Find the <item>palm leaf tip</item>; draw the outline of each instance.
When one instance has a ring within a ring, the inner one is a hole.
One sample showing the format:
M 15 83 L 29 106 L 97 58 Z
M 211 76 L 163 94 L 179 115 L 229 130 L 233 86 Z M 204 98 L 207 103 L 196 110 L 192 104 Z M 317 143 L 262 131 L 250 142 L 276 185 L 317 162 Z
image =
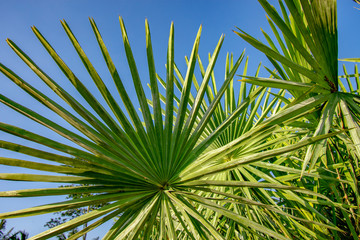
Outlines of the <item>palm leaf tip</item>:
M 338 73 L 337 64 L 338 47 L 337 28 L 336 0 L 322 1 L 285 1 L 288 8 L 286 11 L 282 0 L 280 4 L 283 16 L 268 2 L 264 0 L 258 0 L 268 14 L 269 22 L 281 48 L 280 50 L 275 46 L 266 33 L 264 33 L 271 47 L 266 46 L 239 29 L 241 32 L 234 32 L 268 56 L 272 62 L 280 62 L 292 81 L 302 81 L 295 72 L 297 72 L 307 77 L 308 79 L 321 85 L 327 86 L 333 92 L 338 91 L 338 82 L 337 77 Z M 275 25 L 283 32 L 283 39 L 279 34 L 278 30 L 274 27 Z

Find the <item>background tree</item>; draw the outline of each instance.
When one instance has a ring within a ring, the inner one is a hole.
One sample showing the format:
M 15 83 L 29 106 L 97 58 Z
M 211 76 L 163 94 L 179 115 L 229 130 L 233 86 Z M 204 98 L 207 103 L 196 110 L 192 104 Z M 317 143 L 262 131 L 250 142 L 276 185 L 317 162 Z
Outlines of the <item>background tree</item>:
M 23 230 L 14 232 L 14 228 L 9 229 L 11 230 L 6 230 L 6 221 L 5 219 L 1 219 L 0 222 L 0 239 L 3 240 L 24 240 L 28 238 L 28 233 Z
M 52 218 L 43 226 L 50 228 L 51 228 L 55 227 L 75 218 L 88 213 L 105 205 L 106 204 L 99 204 L 97 205 L 91 205 L 86 207 L 80 208 L 71 209 L 64 211 L 57 212 L 53 213 L 59 217 Z M 62 233 L 56 236 L 59 240 L 64 240 L 68 238 L 81 230 L 79 227 L 77 227 L 65 233 Z M 93 196 L 96 194 L 88 193 L 73 193 L 75 194 L 70 194 L 65 198 L 68 199 L 76 199 Z M 71 184 L 73 185 L 59 186 L 62 187 L 87 186 L 85 184 L 81 185 L 77 185 Z M 84 234 L 81 238 L 84 240 L 86 240 L 88 234 Z M 87 227 L 87 223 L 85 223 L 82 227 L 83 229 Z M 100 238 L 98 236 L 97 238 L 93 238 L 93 240 L 96 240 Z

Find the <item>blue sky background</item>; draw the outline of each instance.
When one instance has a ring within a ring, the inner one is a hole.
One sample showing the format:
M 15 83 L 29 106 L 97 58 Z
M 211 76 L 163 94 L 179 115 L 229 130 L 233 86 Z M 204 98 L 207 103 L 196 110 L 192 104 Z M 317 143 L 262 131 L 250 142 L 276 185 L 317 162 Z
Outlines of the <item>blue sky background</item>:
M 59 20 L 65 19 L 106 83 L 111 80 L 89 23 L 88 17 L 94 18 L 124 82 L 128 83 L 129 95 L 134 94 L 124 52 L 118 18 L 122 16 L 124 20 L 143 83 L 148 83 L 145 44 L 144 19 L 149 19 L 157 71 L 163 77 L 165 70 L 167 41 L 171 22 L 175 23 L 175 60 L 185 75 L 185 66 L 184 56 L 189 55 L 198 29 L 202 23 L 203 28 L 199 52 L 205 64 L 208 52 L 213 52 L 221 34 L 225 33 L 225 40 L 215 69 L 218 85 L 223 81 L 226 52 L 232 52 L 238 57 L 246 47 L 246 54 L 250 56 L 249 75 L 254 73 L 260 61 L 270 67 L 265 57 L 237 36 L 231 31 L 237 26 L 259 39 L 264 39 L 259 28 L 270 32 L 264 12 L 256 0 L 191 0 L 177 0 L 173 1 L 157 0 L 135 0 L 131 1 L 117 0 L 96 1 L 92 0 L 60 0 L 56 1 L 40 0 L 14 0 L 0 2 L 0 62 L 10 68 L 28 82 L 54 98 L 59 99 L 27 67 L 6 44 L 5 39 L 9 38 L 19 45 L 39 66 L 68 91 L 76 96 L 76 93 L 36 38 L 29 27 L 36 26 L 80 79 L 85 82 L 90 89 L 95 89 L 92 82 L 61 26 Z M 359 31 L 360 11 L 356 9 L 357 5 L 350 0 L 339 0 L 338 8 L 339 58 L 352 57 L 360 57 Z M 65 122 L 30 97 L 4 76 L 0 74 L 0 93 L 66 126 Z M 4 106 L 0 104 L 0 121 L 13 124 L 68 144 L 72 144 L 52 132 Z M 52 215 L 48 215 L 9 220 L 8 227 L 13 226 L 17 229 L 25 229 L 32 236 L 47 229 L 43 226 Z M 61 200 L 62 196 L 49 198 L 15 199 L 0 199 L 0 212 L 4 212 Z M 28 188 L 38 188 L 58 185 L 38 183 L 29 184 L 0 181 L 0 191 Z M 0 140 L 12 141 L 33 147 L 45 148 L 7 134 L 0 132 Z M 34 160 L 33 158 L 0 149 L 0 156 Z M 0 172 L 22 172 L 19 168 L 1 167 Z M 90 236 L 103 236 L 103 229 L 111 227 L 111 222 Z M 269 0 L 276 5 L 277 1 Z

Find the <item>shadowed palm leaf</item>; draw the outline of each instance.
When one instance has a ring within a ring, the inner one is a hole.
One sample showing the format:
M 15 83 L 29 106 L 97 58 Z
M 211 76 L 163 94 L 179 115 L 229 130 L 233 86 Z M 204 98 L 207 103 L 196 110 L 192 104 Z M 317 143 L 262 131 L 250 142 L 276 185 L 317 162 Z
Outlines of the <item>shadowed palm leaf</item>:
M 358 187 L 358 173 L 355 172 L 359 165 L 360 150 L 359 145 L 360 130 L 359 125 L 359 99 L 358 95 L 359 79 L 357 67 L 355 65 L 355 74 L 349 75 L 344 67 L 344 76 L 338 76 L 338 54 L 336 0 L 316 1 L 299 0 L 295 1 L 285 0 L 286 6 L 280 1 L 279 12 L 265 0 L 259 0 L 269 17 L 269 23 L 276 39 L 276 43 L 264 32 L 269 47 L 242 31 L 236 33 L 241 37 L 259 50 L 264 52 L 276 69 L 275 75 L 277 79 L 246 77 L 245 81 L 262 86 L 271 86 L 287 90 L 294 98 L 293 102 L 289 105 L 301 103 L 305 99 L 320 96 L 325 96 L 320 108 L 312 114 L 305 117 L 304 122 L 315 127 L 307 128 L 315 136 L 343 129 L 347 129 L 347 132 L 309 146 L 304 154 L 300 155 L 298 161 L 284 161 L 285 165 L 295 163 L 296 168 L 301 166 L 301 176 L 303 177 L 307 171 L 327 169 L 329 175 L 345 180 L 346 183 L 330 184 L 320 181 L 315 181 L 313 190 L 330 196 L 334 200 L 340 202 L 345 199 L 344 203 L 351 205 L 358 205 L 360 201 Z M 359 210 L 350 209 L 350 215 L 345 211 L 335 213 L 326 207 L 321 209 L 326 216 L 339 226 L 344 224 L 344 229 L 352 235 L 353 239 L 357 239 L 360 231 L 359 226 Z M 341 164 L 335 171 L 329 170 L 337 164 Z M 346 78 L 347 87 L 341 82 L 341 78 Z M 356 62 L 357 58 L 344 60 Z M 350 80 L 351 77 L 355 77 L 355 81 Z M 356 88 L 352 85 L 356 82 Z

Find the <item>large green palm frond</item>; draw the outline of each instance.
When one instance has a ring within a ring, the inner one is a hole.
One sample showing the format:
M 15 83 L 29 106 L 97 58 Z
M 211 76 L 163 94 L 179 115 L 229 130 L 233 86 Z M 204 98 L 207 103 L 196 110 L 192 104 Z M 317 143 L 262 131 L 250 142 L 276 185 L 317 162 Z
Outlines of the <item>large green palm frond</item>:
M 246 180 L 214 177 L 246 165 L 294 151 L 333 135 L 304 136 L 300 141 L 277 148 L 258 148 L 266 151 L 251 151 L 227 161 L 202 169 L 201 164 L 205 162 L 214 162 L 242 147 L 254 144 L 255 139 L 292 118 L 313 112 L 320 103 L 325 101 L 328 97 L 317 96 L 307 99 L 306 105 L 296 104 L 274 115 L 220 147 L 214 149 L 209 148 L 228 127 L 255 101 L 264 88 L 254 88 L 226 118 L 208 134 L 204 133 L 213 117 L 216 109 L 221 107 L 221 100 L 236 72 L 236 68 L 230 71 L 224 83 L 214 96 L 206 109 L 198 107 L 203 102 L 206 89 L 223 40 L 222 36 L 211 57 L 196 95 L 192 99 L 190 91 L 197 59 L 201 27 L 197 34 L 189 60 L 180 96 L 176 95 L 174 90 L 176 66 L 174 62 L 174 26 L 171 26 L 167 54 L 166 95 L 162 98 L 158 87 L 149 27 L 146 21 L 146 42 L 153 111 L 150 110 L 133 56 L 124 24 L 120 18 L 124 46 L 141 113 L 137 112 L 132 97 L 127 92 L 94 21 L 90 20 L 96 38 L 105 61 L 126 111 L 125 113 L 105 82 L 98 73 L 66 22 L 62 20 L 62 26 L 103 99 L 98 99 L 76 75 L 35 26 L 33 32 L 78 93 L 77 97 L 72 95 L 46 73 L 23 51 L 12 40 L 6 40 L 12 49 L 69 108 L 48 97 L 45 93 L 32 86 L 10 69 L 0 63 L 0 71 L 31 96 L 70 124 L 76 130 L 71 130 L 1 94 L 0 102 L 69 140 L 72 144 L 65 144 L 38 133 L 5 123 L 0 123 L 0 130 L 29 141 L 48 147 L 49 151 L 1 140 L 0 147 L 5 149 L 48 161 L 47 163 L 13 158 L 0 157 L 0 164 L 48 172 L 47 174 L 1 173 L 0 179 L 15 181 L 72 183 L 85 185 L 64 188 L 29 189 L 0 192 L 0 197 L 27 197 L 65 195 L 77 193 L 98 193 L 88 197 L 43 205 L 0 214 L 0 218 L 10 218 L 30 216 L 97 204 L 105 204 L 99 208 L 31 238 L 35 239 L 45 239 L 87 223 L 87 227 L 70 238 L 75 239 L 113 218 L 117 219 L 103 239 L 218 239 L 233 238 L 231 232 L 256 238 L 267 238 L 286 239 L 292 236 L 322 236 L 330 229 L 338 229 L 305 201 L 304 197 L 319 203 L 315 198 L 325 198 L 331 204 L 332 200 L 306 189 L 283 184 L 268 177 L 266 182 L 260 182 L 249 175 Z M 268 214 L 275 221 L 268 221 L 263 226 L 259 208 L 253 216 L 239 215 L 237 211 L 245 203 L 252 207 L 261 205 L 262 209 L 279 213 L 282 217 L 279 221 L 273 212 Z M 271 198 L 282 195 L 301 208 L 302 215 L 282 211 Z M 252 200 L 241 197 L 237 192 L 239 188 L 259 188 L 267 200 L 261 202 L 257 197 Z M 286 220 L 292 231 L 279 226 Z M 313 219 L 303 219 L 307 212 L 314 214 Z M 224 232 L 228 225 L 235 224 L 230 232 Z M 173 107 L 177 100 L 178 104 L 176 114 Z M 162 99 L 165 103 L 164 112 L 161 107 Z M 300 222 L 308 222 L 309 226 L 303 226 Z M 89 108 L 84 107 L 83 100 L 88 104 Z M 107 104 L 106 108 L 101 104 L 102 100 Z M 208 218 L 209 213 L 216 217 Z
M 87 109 L 33 62 L 14 42 L 8 40 L 9 45 L 30 68 L 63 100 L 72 108 L 72 113 L 26 82 L 4 65 L 0 65 L 0 70 L 21 88 L 73 126 L 78 132 L 71 131 L 59 125 L 53 121 L 1 95 L 1 102 L 77 144 L 78 148 L 57 142 L 39 134 L 1 122 L 1 130 L 48 147 L 57 150 L 58 154 L 39 150 L 18 144 L 2 141 L 0 147 L 54 162 L 52 164 L 38 163 L 20 159 L 1 158 L 1 164 L 57 173 L 58 175 L 13 174 L 1 173 L 1 179 L 10 180 L 79 183 L 91 184 L 77 187 L 53 189 L 37 189 L 2 192 L 1 197 L 23 196 L 64 195 L 78 192 L 101 193 L 95 196 L 62 202 L 1 214 L 1 218 L 27 216 L 101 203 L 110 203 L 105 206 L 36 236 L 33 238 L 47 238 L 95 219 L 99 219 L 72 238 L 91 230 L 96 226 L 117 216 L 122 215 L 104 238 L 134 238 L 143 233 L 146 240 L 151 235 L 156 238 L 162 235 L 176 238 L 177 233 L 174 229 L 173 214 L 176 213 L 175 222 L 186 222 L 184 228 L 187 232 L 190 225 L 197 225 L 189 231 L 192 235 L 203 234 L 219 235 L 186 200 L 169 193 L 171 187 L 178 177 L 179 170 L 195 159 L 199 152 L 190 155 L 191 159 L 176 155 L 175 151 L 180 138 L 186 129 L 183 125 L 190 89 L 184 90 L 181 96 L 181 104 L 185 107 L 174 116 L 173 110 L 174 93 L 172 88 L 174 80 L 174 31 L 172 25 L 170 33 L 167 60 L 168 69 L 167 76 L 166 111 L 164 120 L 161 116 L 160 101 L 155 72 L 149 27 L 146 22 L 146 36 L 149 76 L 152 92 L 152 98 L 155 104 L 153 113 L 155 117 L 153 121 L 136 67 L 122 19 L 120 19 L 124 45 L 128 62 L 142 114 L 140 117 L 123 84 L 93 19 L 91 25 L 117 90 L 127 111 L 127 115 L 123 111 L 97 72 L 65 21 L 61 23 L 88 72 L 115 118 L 111 116 L 88 89 L 85 83 L 81 82 L 37 29 L 33 28 L 35 34 L 68 79 L 91 108 L 91 112 Z M 185 81 L 193 77 L 201 31 L 201 27 L 195 41 Z M 195 145 L 197 138 L 202 134 L 197 133 L 188 144 Z M 215 50 L 217 56 L 223 40 L 222 36 Z M 154 224 L 160 216 L 160 225 Z M 188 208 L 184 212 L 182 204 Z M 215 64 L 215 55 L 211 68 Z M 175 199 L 171 202 L 169 196 Z
M 112 238 L 112 236 L 133 238 L 140 234 L 160 236 L 170 235 L 173 239 L 177 235 L 172 218 L 174 212 L 177 217 L 176 222 L 182 223 L 183 228 L 195 236 L 199 234 L 205 236 L 209 234 L 217 238 L 221 236 L 201 214 L 190 205 L 188 198 L 171 189 L 175 188 L 180 170 L 197 158 L 202 150 L 192 151 L 202 130 L 198 130 L 190 135 L 188 130 L 192 127 L 184 128 L 183 124 L 189 99 L 190 85 L 182 91 L 179 110 L 175 118 L 172 106 L 174 100 L 173 83 L 174 50 L 173 43 L 173 26 L 171 29 L 167 63 L 168 67 L 167 80 L 166 108 L 164 122 L 160 114 L 159 99 L 152 55 L 150 33 L 147 24 L 147 50 L 154 107 L 154 121 L 152 121 L 150 112 L 131 51 L 124 24 L 120 21 L 126 53 L 136 91 L 145 123 L 145 129 L 126 91 L 93 20 L 90 21 L 107 65 L 129 116 L 129 120 L 115 100 L 91 63 L 67 24 L 63 20 L 62 24 L 78 54 L 116 119 L 113 119 L 100 103 L 64 62 L 37 29 L 33 28 L 36 35 L 62 71 L 90 106 L 96 115 L 86 109 L 43 71 L 12 41 L 8 40 L 9 44 L 28 66 L 82 118 L 77 117 L 41 92 L 30 85 L 5 66 L 1 65 L 1 71 L 8 77 L 43 104 L 63 118 L 84 135 L 83 136 L 62 127 L 51 120 L 1 95 L 1 101 L 8 106 L 54 131 L 77 144 L 81 148 L 75 148 L 47 138 L 38 134 L 5 123 L 1 123 L 1 130 L 28 140 L 36 142 L 64 153 L 64 155 L 41 151 L 17 144 L 3 141 L 1 146 L 6 149 L 13 150 L 61 164 L 57 165 L 39 163 L 18 159 L 2 158 L 2 164 L 65 174 L 60 176 L 27 174 L 1 174 L 2 179 L 9 180 L 81 183 L 91 184 L 91 186 L 60 189 L 43 189 L 3 192 L 1 196 L 29 196 L 69 194 L 78 191 L 104 193 L 93 197 L 78 199 L 1 214 L 1 217 L 14 217 L 27 216 L 78 207 L 99 203 L 111 203 L 98 210 L 93 211 L 69 222 L 38 235 L 34 238 L 47 238 L 82 224 L 101 217 L 98 221 L 88 226 L 82 233 L 91 230 L 95 226 L 120 214 L 126 216 L 119 219 L 105 238 Z M 185 82 L 191 82 L 195 65 L 200 35 L 200 29 L 189 62 Z M 178 147 L 187 149 L 191 154 L 179 155 Z M 157 230 L 152 230 L 158 214 L 161 220 Z M 213 65 L 222 42 L 222 37 L 215 51 Z M 214 137 L 203 141 L 209 145 Z M 195 117 L 197 113 L 193 111 L 191 117 Z M 211 115 L 211 108 L 209 108 L 207 115 Z M 265 231 L 261 226 L 256 225 L 260 230 Z M 187 229 L 195 224 L 196 228 Z M 221 98 L 220 93 L 215 99 Z

